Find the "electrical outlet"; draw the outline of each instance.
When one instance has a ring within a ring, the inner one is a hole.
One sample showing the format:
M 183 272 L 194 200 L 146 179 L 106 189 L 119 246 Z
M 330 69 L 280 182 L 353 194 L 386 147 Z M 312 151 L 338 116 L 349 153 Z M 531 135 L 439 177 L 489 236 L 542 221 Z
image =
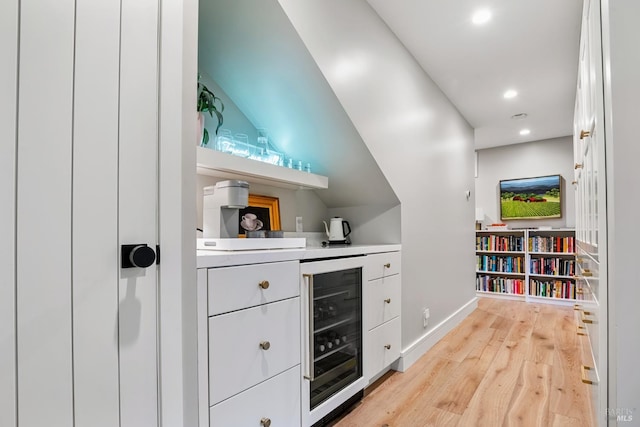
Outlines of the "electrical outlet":
M 428 320 L 430 316 L 430 311 L 428 308 L 424 308 L 423 311 L 423 327 L 425 327 L 426 328 L 428 324 Z

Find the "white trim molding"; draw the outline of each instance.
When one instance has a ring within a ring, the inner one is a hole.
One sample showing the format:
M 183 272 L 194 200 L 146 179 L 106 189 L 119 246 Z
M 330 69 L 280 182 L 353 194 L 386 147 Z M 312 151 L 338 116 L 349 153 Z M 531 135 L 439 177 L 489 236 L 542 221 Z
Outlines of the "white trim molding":
M 415 341 L 402 351 L 399 359 L 392 365 L 392 369 L 403 373 L 450 331 L 458 325 L 470 314 L 477 308 L 479 298 L 475 297 L 469 301 L 422 336 Z

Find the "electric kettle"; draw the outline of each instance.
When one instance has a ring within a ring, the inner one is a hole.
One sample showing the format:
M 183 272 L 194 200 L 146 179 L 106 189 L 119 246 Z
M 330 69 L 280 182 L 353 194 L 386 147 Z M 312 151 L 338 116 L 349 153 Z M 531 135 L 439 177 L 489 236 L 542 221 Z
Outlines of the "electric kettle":
M 346 221 L 342 218 L 338 217 L 335 217 L 330 219 L 330 225 L 327 225 L 327 221 L 323 221 L 325 227 L 326 233 L 329 239 L 329 242 L 345 242 L 347 236 L 351 233 L 351 229 L 348 221 Z

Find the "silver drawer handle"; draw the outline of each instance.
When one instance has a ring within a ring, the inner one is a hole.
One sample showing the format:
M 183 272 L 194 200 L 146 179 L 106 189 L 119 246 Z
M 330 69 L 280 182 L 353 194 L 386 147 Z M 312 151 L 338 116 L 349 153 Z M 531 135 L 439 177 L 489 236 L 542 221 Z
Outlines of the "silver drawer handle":
M 391 299 L 389 298 L 388 298 L 383 301 L 388 304 L 392 303 L 391 302 Z
M 263 341 L 262 343 L 261 341 L 259 345 L 262 350 L 269 350 L 270 346 L 270 342 L 268 341 Z
M 268 289 L 270 285 L 269 281 L 268 280 L 264 280 L 260 282 L 259 283 L 259 287 L 262 289 Z
M 388 350 L 392 347 L 390 346 L 392 345 L 388 344 L 383 347 L 386 347 L 384 348 Z
M 385 264 L 384 265 L 385 268 L 390 268 L 391 266 L 391 264 L 389 263 L 387 263 Z
M 271 420 L 269 418 L 265 417 L 263 417 L 260 421 L 261 426 L 264 427 L 270 427 L 271 425 Z

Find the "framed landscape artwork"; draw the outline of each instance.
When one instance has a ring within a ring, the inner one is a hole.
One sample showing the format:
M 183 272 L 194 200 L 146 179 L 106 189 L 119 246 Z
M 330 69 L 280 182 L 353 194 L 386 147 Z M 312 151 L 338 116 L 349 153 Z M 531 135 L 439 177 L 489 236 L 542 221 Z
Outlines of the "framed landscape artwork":
M 501 220 L 534 219 L 542 219 L 561 218 L 562 194 L 561 188 L 562 180 L 561 174 L 538 177 L 505 180 L 501 180 L 499 184 Z

